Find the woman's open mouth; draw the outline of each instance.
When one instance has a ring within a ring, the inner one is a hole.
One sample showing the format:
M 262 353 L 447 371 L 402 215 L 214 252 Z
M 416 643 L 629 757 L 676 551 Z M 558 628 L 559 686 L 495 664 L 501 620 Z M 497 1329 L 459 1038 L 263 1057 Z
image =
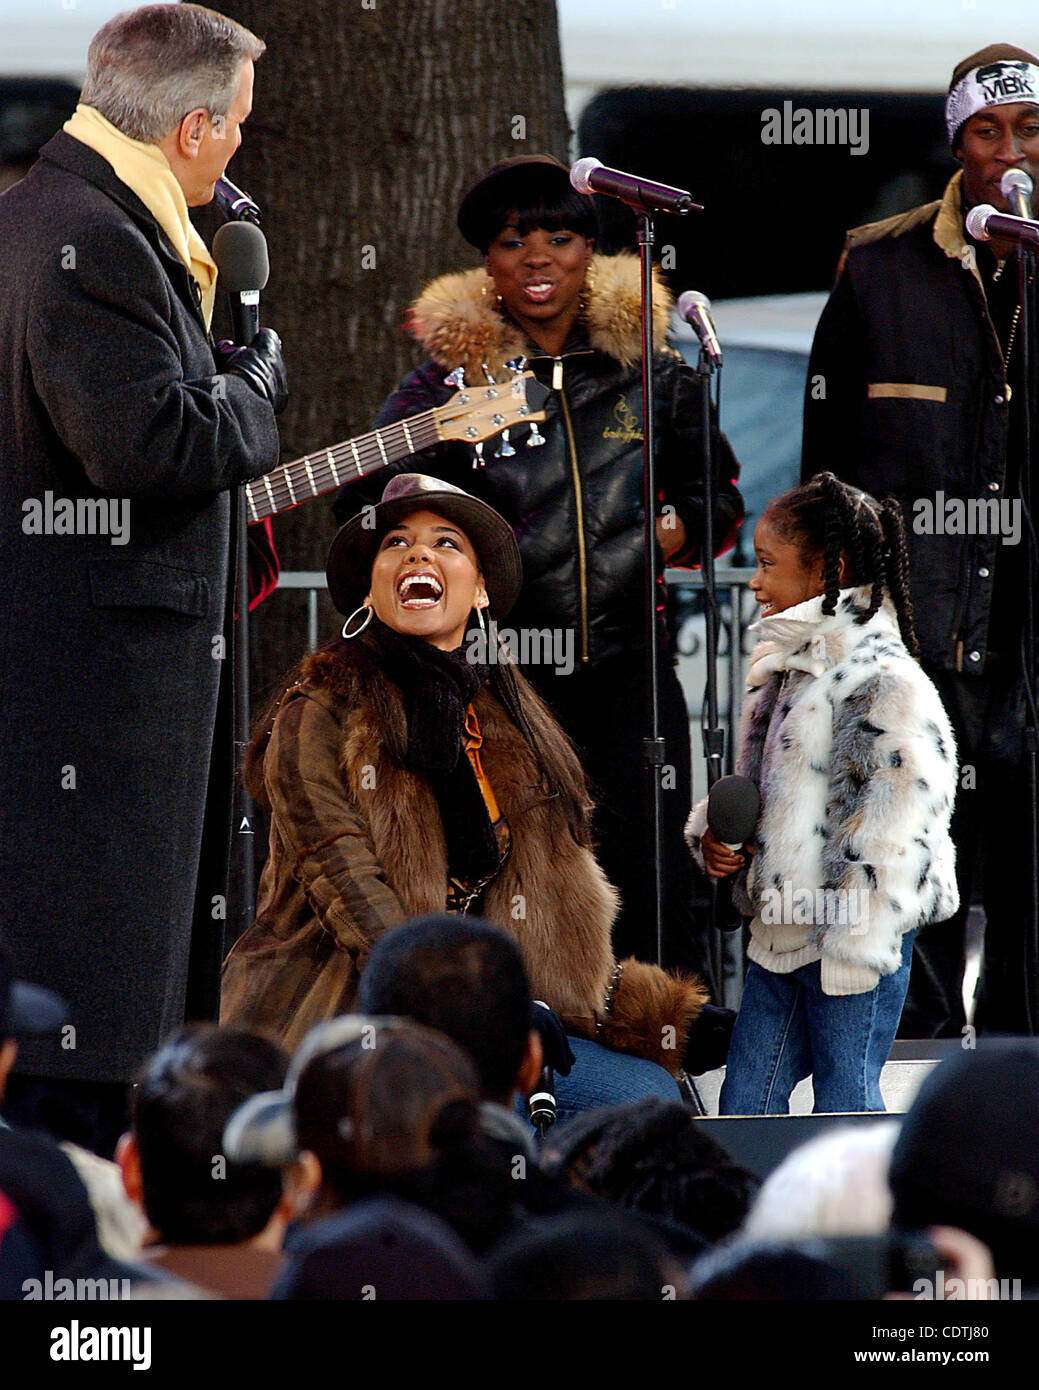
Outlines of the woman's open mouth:
M 556 285 L 552 282 L 533 282 L 522 287 L 524 295 L 534 303 L 542 303 L 547 301 L 554 291 Z
M 438 576 L 431 572 L 410 572 L 403 576 L 397 585 L 397 596 L 403 608 L 410 610 L 428 609 L 437 605 L 444 593 L 444 587 Z

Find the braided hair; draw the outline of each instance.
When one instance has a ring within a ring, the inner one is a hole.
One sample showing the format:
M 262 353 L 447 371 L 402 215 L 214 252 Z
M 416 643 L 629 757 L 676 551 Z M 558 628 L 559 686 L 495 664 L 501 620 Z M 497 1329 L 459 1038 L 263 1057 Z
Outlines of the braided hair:
M 766 512 L 770 522 L 785 538 L 798 545 L 804 560 L 821 555 L 824 563 L 824 614 L 835 613 L 840 590 L 840 564 L 843 556 L 849 572 L 845 582 L 870 587 L 870 604 L 857 615 L 856 622 L 864 625 L 877 613 L 887 593 L 894 605 L 903 642 L 913 656 L 919 653 L 908 580 L 908 552 L 901 506 L 892 496 L 880 502 L 826 472 L 815 475 L 806 483 L 770 501 Z

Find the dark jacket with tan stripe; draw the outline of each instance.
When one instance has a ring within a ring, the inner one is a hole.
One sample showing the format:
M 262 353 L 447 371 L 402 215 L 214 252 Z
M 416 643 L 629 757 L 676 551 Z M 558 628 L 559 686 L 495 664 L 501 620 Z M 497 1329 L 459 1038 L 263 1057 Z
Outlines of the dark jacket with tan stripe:
M 310 1026 L 353 1006 L 359 972 L 381 933 L 413 917 L 446 910 L 447 847 L 436 798 L 428 778 L 405 765 L 395 750 L 406 723 L 402 693 L 382 672 L 319 654 L 308 661 L 309 678 L 285 692 L 263 756 L 263 782 L 271 812 L 270 850 L 260 886 L 257 919 L 236 944 L 225 965 L 221 1021 L 270 1028 L 294 1048 Z M 574 841 L 559 797 L 545 793 L 541 770 L 528 743 L 486 684 L 473 701 L 483 737 L 480 760 L 512 834 L 509 858 L 484 895 L 482 916 L 515 937 L 525 959 L 533 994 L 558 1011 L 570 1032 L 679 1070 L 690 1025 L 708 997 L 696 977 L 681 978 L 634 960 L 626 961 L 611 1001 L 610 986 L 615 966 L 609 938 L 618 898 L 588 849 Z
M 1001 543 L 999 536 L 920 533 L 914 527 L 926 518 L 920 499 L 999 499 L 1003 493 L 1009 410 L 1004 363 L 970 242 L 965 238 L 958 172 L 939 201 L 849 232 L 836 284 L 817 326 L 809 367 L 804 414 L 803 477 L 827 470 L 874 495 L 894 494 L 904 505 L 910 551 L 911 587 L 923 661 L 936 667 L 982 674 L 987 645 L 993 581 Z

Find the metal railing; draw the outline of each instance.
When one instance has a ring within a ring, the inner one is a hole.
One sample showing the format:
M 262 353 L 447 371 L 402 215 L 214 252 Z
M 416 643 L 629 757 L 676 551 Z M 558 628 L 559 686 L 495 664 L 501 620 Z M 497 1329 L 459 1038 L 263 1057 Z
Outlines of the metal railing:
M 719 688 L 721 717 L 734 729 L 742 697 L 747 653 L 746 633 L 748 624 L 747 587 L 754 572 L 754 568 L 718 565 L 716 569 L 716 593 L 720 620 L 719 641 Z M 705 767 L 698 733 L 706 672 L 703 662 L 703 635 L 706 617 L 702 612 L 681 617 L 676 635 L 678 648 L 678 673 L 686 695 L 693 735 L 694 786 L 704 787 Z M 305 591 L 307 603 L 307 648 L 314 651 L 323 639 L 320 629 L 319 595 L 328 589 L 323 571 L 283 571 L 279 579 L 278 589 Z M 667 585 L 699 591 L 704 588 L 701 571 L 670 568 L 664 572 Z M 731 771 L 734 753 L 731 736 L 726 736 L 725 771 Z

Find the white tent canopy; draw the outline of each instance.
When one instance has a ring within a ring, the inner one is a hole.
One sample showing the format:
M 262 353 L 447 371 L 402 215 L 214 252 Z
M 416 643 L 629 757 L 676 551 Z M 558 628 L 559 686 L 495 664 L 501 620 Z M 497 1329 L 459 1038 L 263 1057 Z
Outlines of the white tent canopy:
M 1039 45 L 1039 13 L 1034 0 L 871 0 L 870 5 L 818 0 L 557 0 L 571 114 L 597 89 L 614 84 L 684 84 L 701 87 L 860 88 L 875 90 L 942 90 L 958 59 L 987 43 L 1010 40 L 1034 51 Z M 89 38 L 106 19 L 142 0 L 0 0 L 0 75 L 65 76 L 77 82 L 82 77 Z

